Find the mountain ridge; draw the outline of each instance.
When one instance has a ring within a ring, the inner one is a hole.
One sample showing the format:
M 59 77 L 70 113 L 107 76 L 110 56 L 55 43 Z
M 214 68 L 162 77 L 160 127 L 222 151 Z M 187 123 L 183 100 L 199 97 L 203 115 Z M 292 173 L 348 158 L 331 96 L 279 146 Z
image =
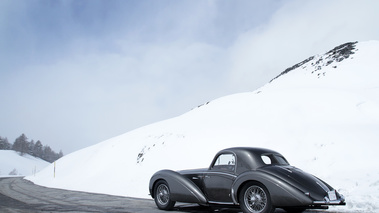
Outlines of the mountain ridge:
M 355 46 L 358 42 L 357 41 L 355 42 L 348 42 L 344 44 L 340 45 L 325 53 L 324 55 L 329 55 L 325 58 L 328 59 L 326 64 L 323 65 L 327 66 L 335 62 L 340 62 L 350 57 L 350 55 L 354 54 Z M 288 68 L 271 80 L 268 82 L 270 83 L 274 80 L 287 73 L 306 64 L 307 63 L 315 59 L 316 56 L 311 56 L 303 61 Z M 320 63 L 324 60 L 322 56 L 321 58 L 316 61 L 314 66 L 318 65 L 315 71 L 321 69 Z

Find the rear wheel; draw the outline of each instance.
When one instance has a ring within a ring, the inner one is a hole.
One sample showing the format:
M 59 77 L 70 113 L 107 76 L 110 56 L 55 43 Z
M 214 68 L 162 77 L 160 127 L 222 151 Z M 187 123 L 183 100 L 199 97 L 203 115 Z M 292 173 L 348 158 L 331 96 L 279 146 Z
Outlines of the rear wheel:
M 271 203 L 271 199 L 268 191 L 265 186 L 259 183 L 248 183 L 242 188 L 239 194 L 239 202 L 240 206 L 244 213 L 270 213 L 274 212 L 275 208 L 274 209 Z
M 159 209 L 164 210 L 169 210 L 173 208 L 175 204 L 175 201 L 172 201 L 170 198 L 170 190 L 168 185 L 166 181 L 162 180 L 160 180 L 155 184 L 154 193 L 154 199 L 156 204 Z

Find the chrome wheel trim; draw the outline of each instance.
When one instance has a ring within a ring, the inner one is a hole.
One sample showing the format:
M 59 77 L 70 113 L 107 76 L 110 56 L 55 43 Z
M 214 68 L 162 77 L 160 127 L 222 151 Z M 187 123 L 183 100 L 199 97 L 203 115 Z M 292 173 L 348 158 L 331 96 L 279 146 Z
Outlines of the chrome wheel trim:
M 168 186 L 164 184 L 160 184 L 157 188 L 157 194 L 156 192 L 157 200 L 158 201 L 160 205 L 164 206 L 168 204 L 170 200 L 170 197 L 169 190 Z
M 250 212 L 257 213 L 263 212 L 263 211 L 267 205 L 268 199 L 267 201 L 267 196 L 265 192 L 261 187 L 254 185 L 252 186 L 250 186 L 245 192 L 244 197 L 244 201 L 245 205 L 248 209 Z

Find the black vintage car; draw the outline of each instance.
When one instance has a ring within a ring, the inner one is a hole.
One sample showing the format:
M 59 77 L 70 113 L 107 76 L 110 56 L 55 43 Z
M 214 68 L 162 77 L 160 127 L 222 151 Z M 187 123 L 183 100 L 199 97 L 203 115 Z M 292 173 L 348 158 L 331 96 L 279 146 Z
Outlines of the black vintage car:
M 217 153 L 209 168 L 205 169 L 185 170 L 181 171 L 163 170 L 157 172 L 152 176 L 149 186 L 150 193 L 159 209 L 166 210 L 173 208 L 176 202 L 195 203 L 202 205 L 229 205 L 238 206 L 246 213 L 263 213 L 274 212 L 275 208 L 282 208 L 290 212 L 301 212 L 307 209 L 327 209 L 329 205 L 345 205 L 345 198 L 329 185 L 318 178 L 290 165 L 284 157 L 277 152 L 271 150 L 259 148 L 248 148 L 233 148 L 225 149 Z

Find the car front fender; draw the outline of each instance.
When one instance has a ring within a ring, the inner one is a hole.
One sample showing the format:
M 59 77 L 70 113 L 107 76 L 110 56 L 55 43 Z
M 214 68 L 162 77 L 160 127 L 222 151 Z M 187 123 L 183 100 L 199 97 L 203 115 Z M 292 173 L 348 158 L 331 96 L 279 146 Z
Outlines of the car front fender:
M 207 198 L 197 185 L 187 178 L 183 176 L 177 172 L 170 170 L 160 170 L 154 174 L 150 180 L 149 186 L 150 194 L 154 199 L 154 191 L 153 193 L 155 183 L 159 180 L 165 180 L 169 186 L 170 192 L 170 199 L 174 201 L 192 203 L 207 204 L 208 202 Z

